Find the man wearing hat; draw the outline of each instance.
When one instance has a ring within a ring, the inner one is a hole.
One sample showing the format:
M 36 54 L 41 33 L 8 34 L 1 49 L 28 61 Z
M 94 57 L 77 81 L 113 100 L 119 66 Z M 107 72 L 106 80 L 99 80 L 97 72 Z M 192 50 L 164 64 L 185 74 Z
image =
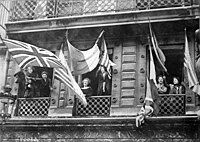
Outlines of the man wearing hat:
M 51 83 L 51 79 L 49 78 L 48 77 L 48 73 L 45 71 L 43 71 L 41 75 L 42 77 L 40 84 L 40 96 L 43 97 L 50 97 L 50 92 L 52 89 Z

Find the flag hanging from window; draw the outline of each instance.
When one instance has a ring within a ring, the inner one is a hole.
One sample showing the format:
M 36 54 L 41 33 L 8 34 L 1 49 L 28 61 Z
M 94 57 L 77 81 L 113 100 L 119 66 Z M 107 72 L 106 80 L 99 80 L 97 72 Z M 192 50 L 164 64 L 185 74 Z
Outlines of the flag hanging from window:
M 191 59 L 189 51 L 189 47 L 188 42 L 186 31 L 185 32 L 185 45 L 184 60 L 184 65 L 186 69 L 187 73 L 188 80 L 189 84 L 189 87 L 191 90 L 199 95 L 200 95 L 200 86 L 195 72 L 194 69 Z
M 9 52 L 21 68 L 24 68 L 28 66 L 32 66 L 47 67 L 61 67 L 62 65 L 59 61 L 58 57 L 54 54 L 48 50 L 41 48 L 35 46 L 27 43 L 15 40 L 5 39 L 3 39 L 3 40 L 7 47 Z
M 63 65 L 65 68 L 66 69 L 60 68 L 55 68 L 54 75 L 55 79 L 59 80 L 65 84 L 67 86 L 74 92 L 75 92 L 75 95 L 81 100 L 85 107 L 87 104 L 87 102 L 85 96 L 77 83 L 73 77 L 67 63 L 63 53 L 62 49 L 61 47 L 59 55 L 60 61 Z
M 100 58 L 99 64 L 106 67 L 107 71 L 109 75 L 110 78 L 111 76 L 111 66 L 114 66 L 116 64 L 112 62 L 109 58 L 106 44 L 104 37 L 103 35 L 102 40 L 101 46 L 102 54 Z
M 159 98 L 157 89 L 156 84 L 157 86 L 156 77 L 155 65 L 154 63 L 151 46 L 149 46 L 150 56 L 150 65 L 149 80 L 147 76 L 146 83 L 146 92 L 143 107 L 141 107 L 140 112 L 139 112 L 137 117 L 136 118 L 136 126 L 139 127 L 144 121 L 145 116 L 151 115 L 153 112 L 156 116 L 159 112 L 159 106 L 158 101 L 159 103 Z
M 159 48 L 157 40 L 155 35 L 153 31 L 152 30 L 150 22 L 149 24 L 150 34 L 151 42 L 153 46 L 153 49 L 156 56 L 156 59 L 158 62 L 159 67 L 162 71 L 167 72 L 167 70 L 164 64 L 166 60 L 165 56 L 161 49 Z
M 157 87 L 156 74 L 156 73 L 154 61 L 152 51 L 151 47 L 152 48 L 149 42 L 150 59 L 150 74 L 149 72 L 150 76 L 151 77 L 149 77 L 151 81 L 152 79 L 155 84 Z
M 68 40 L 67 38 L 68 49 L 69 51 L 69 57 L 71 60 L 74 73 L 75 74 L 77 75 L 84 74 L 91 71 L 97 66 L 99 62 L 99 58 L 100 52 L 99 48 L 96 43 L 92 48 L 91 48 L 85 51 L 78 50 L 78 49 L 73 46 L 72 45 Z

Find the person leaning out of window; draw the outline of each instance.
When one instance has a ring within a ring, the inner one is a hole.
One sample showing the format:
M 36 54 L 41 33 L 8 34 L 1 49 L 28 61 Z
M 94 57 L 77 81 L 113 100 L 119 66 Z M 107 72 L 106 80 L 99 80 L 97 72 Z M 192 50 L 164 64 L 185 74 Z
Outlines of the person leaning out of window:
M 48 73 L 45 71 L 43 71 L 41 75 L 42 77 L 42 79 L 40 81 L 40 97 L 50 97 L 50 93 L 52 89 L 53 91 L 51 83 L 51 79 L 48 77 Z
M 28 68 L 27 66 L 27 71 L 25 75 L 26 82 L 25 89 L 25 95 L 23 96 L 28 97 L 37 97 L 38 95 L 38 90 L 37 92 L 38 88 L 37 90 L 36 80 L 38 77 L 37 73 L 34 72 L 34 67 L 30 66 Z
M 108 95 L 110 91 L 110 82 L 109 75 L 105 66 L 100 65 L 96 73 L 96 75 L 98 82 L 97 96 L 101 96 Z
M 168 88 L 166 82 L 165 81 L 165 77 L 161 76 L 158 76 L 157 82 L 158 81 L 157 87 L 159 95 L 160 94 L 166 94 L 168 92 Z
M 84 93 L 86 97 L 89 97 L 93 95 L 93 90 L 90 86 L 90 79 L 88 78 L 84 78 L 82 82 L 83 86 L 81 89 L 83 93 L 83 95 Z
M 180 83 L 180 79 L 177 77 L 173 77 L 173 84 L 170 84 L 170 88 L 169 93 L 172 94 L 184 94 L 185 92 L 185 87 L 181 84 Z

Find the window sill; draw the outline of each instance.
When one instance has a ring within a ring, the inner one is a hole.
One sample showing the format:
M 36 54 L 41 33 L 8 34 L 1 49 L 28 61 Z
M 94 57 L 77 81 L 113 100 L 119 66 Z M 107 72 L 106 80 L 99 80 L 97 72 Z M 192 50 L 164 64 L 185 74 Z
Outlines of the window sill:
M 7 128 L 28 128 L 32 127 L 39 128 L 58 127 L 67 127 L 74 126 L 72 127 L 86 126 L 90 127 L 99 126 L 113 127 L 117 126 L 135 126 L 135 121 L 136 117 L 134 116 L 126 116 L 122 117 L 95 117 L 85 118 L 87 117 L 81 118 L 76 118 L 72 117 L 64 118 L 52 118 L 48 117 L 44 118 L 30 117 L 14 117 L 1 122 L 1 126 Z M 187 115 L 183 116 L 168 116 L 148 117 L 146 119 L 146 123 L 144 123 L 148 125 L 165 124 L 173 124 L 171 125 L 178 124 L 182 124 L 199 123 L 200 120 L 199 120 L 197 115 Z

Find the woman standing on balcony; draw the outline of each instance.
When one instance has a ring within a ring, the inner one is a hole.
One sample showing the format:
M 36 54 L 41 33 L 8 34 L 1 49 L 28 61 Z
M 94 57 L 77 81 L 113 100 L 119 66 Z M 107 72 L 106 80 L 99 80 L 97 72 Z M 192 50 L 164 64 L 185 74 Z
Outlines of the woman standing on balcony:
M 173 77 L 173 84 L 170 84 L 170 89 L 169 93 L 172 94 L 184 94 L 185 92 L 185 87 L 184 86 L 180 84 L 179 79 L 178 77 Z
M 110 83 L 109 76 L 108 72 L 107 72 L 105 67 L 101 65 L 97 71 L 96 76 L 98 79 L 98 84 L 97 95 L 100 96 L 105 95 L 109 95 L 110 91 L 110 85 L 109 85 Z
M 88 78 L 84 78 L 82 82 L 83 83 L 83 87 L 81 89 L 83 93 L 84 95 L 85 93 L 85 97 L 89 97 L 93 95 L 93 90 L 90 86 L 90 79 Z
M 42 77 L 41 81 L 40 82 L 40 97 L 50 97 L 50 92 L 52 89 L 51 83 L 51 79 L 48 77 L 48 73 L 45 71 L 43 71 L 41 75 Z
M 157 87 L 159 95 L 160 94 L 166 94 L 168 90 L 168 89 L 163 76 L 158 76 L 158 82 Z

